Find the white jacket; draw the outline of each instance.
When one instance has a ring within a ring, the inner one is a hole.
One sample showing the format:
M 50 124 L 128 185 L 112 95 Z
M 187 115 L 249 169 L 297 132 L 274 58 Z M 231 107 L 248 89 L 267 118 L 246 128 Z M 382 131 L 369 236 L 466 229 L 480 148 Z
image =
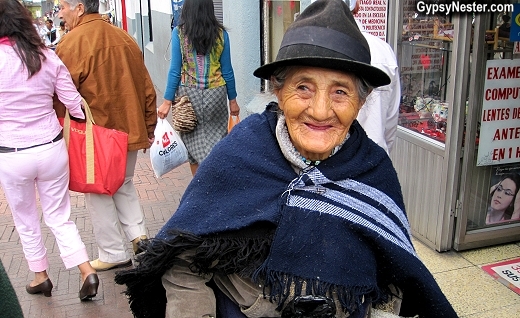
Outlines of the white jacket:
M 364 28 L 358 23 L 359 27 L 368 42 L 371 54 L 371 65 L 383 70 L 390 78 L 392 82 L 388 85 L 379 87 L 373 90 L 358 114 L 357 119 L 365 130 L 370 138 L 383 148 L 389 154 L 394 143 L 397 129 L 401 93 L 399 73 L 397 61 L 395 54 L 389 44 L 377 37 L 365 32 Z

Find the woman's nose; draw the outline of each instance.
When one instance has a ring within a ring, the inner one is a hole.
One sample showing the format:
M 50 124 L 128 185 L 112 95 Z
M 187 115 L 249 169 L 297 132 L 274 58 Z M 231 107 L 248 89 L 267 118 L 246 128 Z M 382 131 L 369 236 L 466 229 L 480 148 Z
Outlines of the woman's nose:
M 332 111 L 330 98 L 324 91 L 318 90 L 315 95 L 310 104 L 310 114 L 317 120 L 322 120 L 327 119 L 330 115 L 331 109 Z

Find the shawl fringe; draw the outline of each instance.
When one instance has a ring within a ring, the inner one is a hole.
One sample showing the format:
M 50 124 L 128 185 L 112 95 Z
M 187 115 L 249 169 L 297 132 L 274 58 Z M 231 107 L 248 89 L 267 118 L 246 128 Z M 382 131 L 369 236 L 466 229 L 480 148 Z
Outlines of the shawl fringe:
M 241 237 L 229 238 L 213 237 L 204 240 L 202 244 L 198 247 L 192 263 L 192 270 L 196 269 L 201 273 L 206 273 L 218 271 L 224 274 L 230 274 L 234 273 L 244 277 L 251 277 L 256 270 L 268 256 L 272 236 L 267 236 L 255 238 L 245 238 Z
M 132 311 L 135 317 L 149 318 L 164 317 L 166 308 L 166 293 L 161 281 L 162 275 L 174 265 L 177 256 L 187 250 L 195 248 L 203 242 L 201 238 L 187 233 L 183 233 L 176 231 L 170 231 L 174 238 L 170 240 L 161 240 L 156 238 L 148 240 L 143 244 L 143 249 L 146 251 L 135 258 L 139 265 L 133 269 L 120 271 L 116 272 L 115 282 L 121 285 L 126 284 L 127 288 L 124 293 L 127 297 Z
M 266 234 L 256 237 L 248 237 L 224 236 L 208 238 L 204 238 L 188 233 L 173 230 L 168 233 L 172 239 L 164 240 L 155 238 L 146 241 L 143 246 L 144 252 L 136 257 L 137 267 L 116 272 L 115 283 L 122 285 L 126 284 L 127 288 L 124 292 L 128 299 L 132 311 L 135 317 L 165 317 L 166 301 L 165 291 L 161 281 L 162 275 L 175 264 L 177 256 L 188 250 L 197 250 L 190 266 L 191 271 L 202 273 L 221 272 L 226 274 L 235 273 L 249 277 L 268 255 L 270 243 L 272 236 Z

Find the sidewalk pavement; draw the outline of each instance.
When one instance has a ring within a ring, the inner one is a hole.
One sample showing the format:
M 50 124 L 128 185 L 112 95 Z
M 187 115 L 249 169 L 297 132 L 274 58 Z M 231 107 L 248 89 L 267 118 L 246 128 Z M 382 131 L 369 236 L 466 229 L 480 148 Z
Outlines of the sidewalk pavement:
M 27 294 L 24 286 L 32 280 L 34 274 L 29 271 L 16 230 L 2 189 L 0 187 L 0 257 L 14 287 L 21 304 L 25 317 L 65 317 L 85 317 L 100 318 L 105 317 L 132 318 L 126 297 L 123 293 L 124 287 L 114 283 L 115 270 L 99 272 L 100 284 L 97 296 L 90 301 L 82 302 L 77 298 L 80 287 L 80 277 L 78 268 L 66 270 L 59 256 L 59 252 L 53 235 L 42 219 L 42 232 L 48 252 L 50 264 L 49 275 L 54 285 L 51 297 Z M 520 296 L 497 281 L 479 268 L 483 265 L 520 257 L 520 243 L 503 245 L 463 252 L 452 252 L 438 253 L 414 239 L 414 244 L 420 257 L 433 275 L 461 318 L 503 318 L 520 317 Z M 186 187 L 192 178 L 188 163 L 158 179 L 153 176 L 148 153 L 139 152 L 135 173 L 134 182 L 140 198 L 150 236 L 154 236 L 175 210 Z M 97 258 L 97 250 L 89 215 L 85 208 L 84 195 L 72 192 L 72 208 L 71 219 L 76 223 L 91 259 Z M 131 251 L 131 242 L 126 246 Z
M 0 186 L 0 258 L 10 278 L 19 300 L 25 317 L 65 318 L 82 317 L 102 318 L 103 317 L 132 318 L 126 296 L 122 293 L 125 287 L 114 283 L 115 269 L 98 273 L 100 283 L 97 296 L 90 301 L 81 302 L 78 297 L 80 286 L 80 274 L 77 267 L 69 270 L 65 269 L 53 234 L 42 220 L 42 234 L 48 254 L 50 265 L 48 273 L 53 284 L 52 297 L 45 297 L 41 295 L 30 295 L 25 290 L 25 286 L 34 278 L 34 274 L 29 271 L 27 263 L 24 257 L 21 244 L 3 191 Z M 140 150 L 135 170 L 134 181 L 146 219 L 147 228 L 150 236 L 154 236 L 176 209 L 187 185 L 192 178 L 188 163 L 183 165 L 159 179 L 154 177 L 148 153 L 144 154 Z M 85 206 L 84 194 L 71 192 L 71 201 L 72 207 L 71 218 L 77 226 L 91 260 L 98 257 L 97 250 L 90 218 Z M 126 247 L 132 253 L 132 246 L 129 242 Z

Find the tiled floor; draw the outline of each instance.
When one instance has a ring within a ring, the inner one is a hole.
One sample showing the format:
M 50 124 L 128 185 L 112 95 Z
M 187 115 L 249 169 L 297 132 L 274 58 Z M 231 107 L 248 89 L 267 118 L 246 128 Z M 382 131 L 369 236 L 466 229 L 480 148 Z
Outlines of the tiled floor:
M 439 253 L 416 240 L 413 241 L 419 256 L 432 273 L 447 297 L 460 317 L 483 318 L 507 318 L 520 317 L 520 296 L 496 280 L 480 268 L 480 266 L 520 257 L 520 244 L 509 244 L 460 252 L 451 251 L 443 253 Z
M 99 318 L 103 317 L 132 318 L 126 298 L 122 293 L 124 287 L 114 284 L 114 271 L 99 272 L 100 282 L 99 294 L 90 302 L 80 302 L 77 296 L 80 285 L 78 268 L 66 270 L 61 261 L 54 237 L 44 224 L 42 229 L 51 264 L 49 273 L 54 285 L 53 296 L 49 298 L 38 295 L 30 295 L 25 292 L 25 286 L 34 276 L 28 269 L 16 231 L 3 193 L 0 188 L 0 257 L 14 286 L 26 317 L 86 317 Z M 433 274 L 460 317 L 469 318 L 507 318 L 520 317 L 520 296 L 504 286 L 479 268 L 483 265 L 520 257 L 520 244 L 511 244 L 458 253 L 452 252 L 439 253 L 414 240 L 415 245 L 420 257 Z M 183 165 L 159 179 L 153 177 L 148 154 L 139 154 L 134 180 L 146 218 L 149 232 L 153 237 L 178 205 L 180 198 L 191 178 L 188 165 Z M 72 218 L 76 223 L 90 256 L 96 259 L 97 251 L 89 216 L 85 209 L 84 196 L 78 193 L 72 193 Z

